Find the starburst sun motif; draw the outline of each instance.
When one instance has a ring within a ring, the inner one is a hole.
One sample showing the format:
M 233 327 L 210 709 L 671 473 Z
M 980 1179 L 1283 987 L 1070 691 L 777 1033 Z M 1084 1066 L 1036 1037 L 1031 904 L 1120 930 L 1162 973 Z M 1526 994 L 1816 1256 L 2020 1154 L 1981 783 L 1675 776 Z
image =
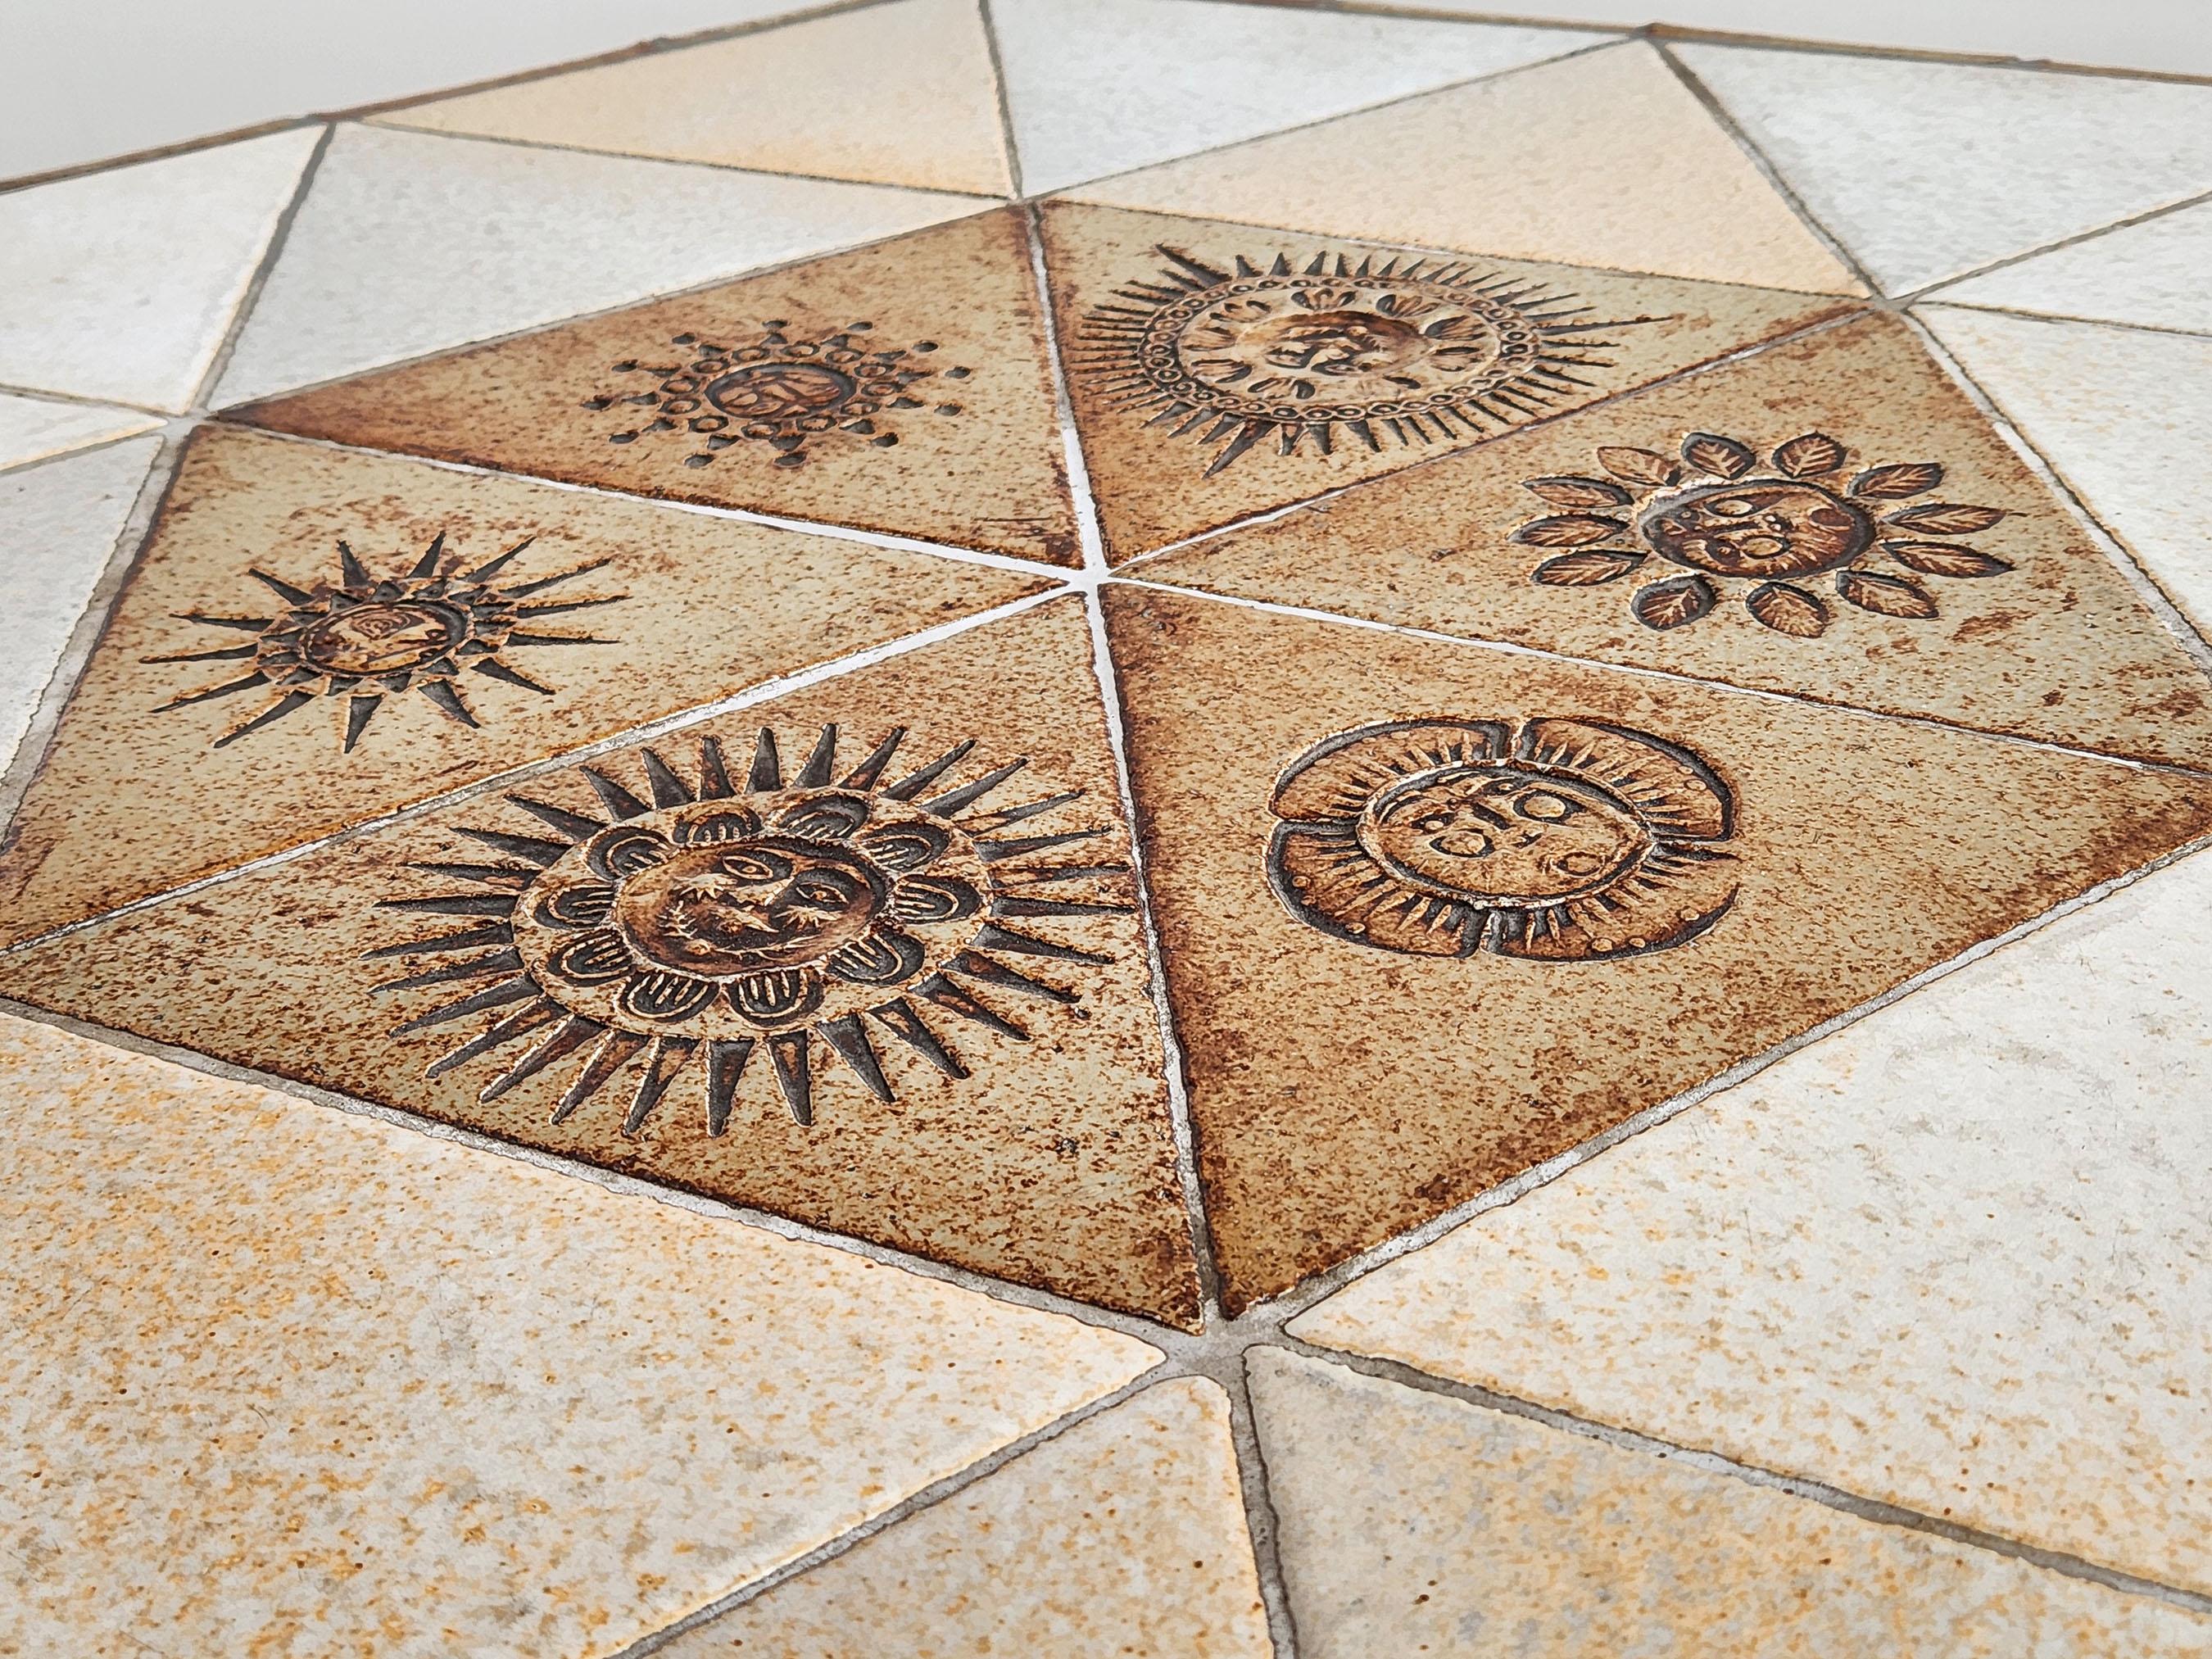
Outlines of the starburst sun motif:
M 623 594 L 541 600 L 533 597 L 601 568 L 609 561 L 597 560 L 529 581 L 501 585 L 495 581 L 532 543 L 527 538 L 485 563 L 462 572 L 447 559 L 442 532 L 404 574 L 378 578 L 365 567 L 345 540 L 338 540 L 339 580 L 304 588 L 257 568 L 247 573 L 284 603 L 267 616 L 181 612 L 180 620 L 254 635 L 238 646 L 145 657 L 146 664 L 239 662 L 252 665 L 239 677 L 172 698 L 160 713 L 263 689 L 275 698 L 214 741 L 221 748 L 322 699 L 347 699 L 343 748 L 353 750 L 386 697 L 416 690 L 453 721 L 473 728 L 481 723 L 460 689 L 466 672 L 550 696 L 555 691 L 505 661 L 507 652 L 532 647 L 615 643 L 594 635 L 539 631 L 533 624 L 550 616 L 618 603 Z
M 1639 623 L 1659 631 L 1684 627 L 1711 613 L 1734 582 L 1752 584 L 1743 598 L 1749 614 L 1770 630 L 1800 638 L 1819 637 L 1831 624 L 1832 611 L 1805 579 L 1828 575 L 1837 598 L 1858 609 L 1899 619 L 1925 620 L 1939 614 L 1935 596 L 1914 577 L 1988 578 L 2012 570 L 2009 561 L 1951 538 L 1986 531 L 2008 515 L 2000 508 L 1945 501 L 1915 501 L 1942 484 L 1945 469 L 1933 461 L 1881 465 L 1859 471 L 1844 482 L 1850 452 L 1832 436 L 1812 431 L 1778 445 L 1765 460 L 1747 443 L 1708 432 L 1688 434 L 1677 458 L 1632 447 L 1600 447 L 1596 456 L 1607 476 L 1555 476 L 1530 480 L 1526 487 L 1552 506 L 1572 509 L 1522 524 L 1512 539 L 1532 547 L 1571 549 L 1537 565 L 1531 580 L 1552 586 L 1586 586 L 1612 582 L 1643 568 L 1652 556 L 1688 570 L 1638 588 L 1629 606 Z

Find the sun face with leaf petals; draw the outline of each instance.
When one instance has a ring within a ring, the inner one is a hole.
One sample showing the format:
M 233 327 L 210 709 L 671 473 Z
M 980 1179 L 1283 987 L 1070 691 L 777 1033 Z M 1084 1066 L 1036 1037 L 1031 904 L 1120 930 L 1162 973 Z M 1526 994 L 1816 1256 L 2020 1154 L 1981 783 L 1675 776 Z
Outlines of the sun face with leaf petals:
M 1030 1034 L 994 1000 L 1035 999 L 1083 1018 L 1078 992 L 1052 981 L 1111 959 L 1013 925 L 1018 921 L 1127 912 L 1129 905 L 1065 885 L 1127 872 L 1122 864 L 1037 865 L 1037 858 L 1105 834 L 1098 828 L 1006 833 L 1076 799 L 1066 792 L 996 810 L 981 805 L 1025 765 L 1016 760 L 956 784 L 952 774 L 975 746 L 969 740 L 885 784 L 902 727 L 839 776 L 837 728 L 824 726 L 796 776 L 787 781 L 775 732 L 763 728 L 742 787 L 733 783 L 716 739 L 702 742 L 694 781 L 650 748 L 639 752 L 646 799 L 607 769 L 580 769 L 603 811 L 593 815 L 521 793 L 507 799 L 533 821 L 531 833 L 484 827 L 459 831 L 505 860 L 421 866 L 469 883 L 473 890 L 385 901 L 384 908 L 466 921 L 459 931 L 381 948 L 375 957 L 454 957 L 376 988 L 384 992 L 480 982 L 481 986 L 396 1028 L 403 1034 L 490 1014 L 493 1022 L 429 1066 L 435 1077 L 499 1048 L 530 1041 L 479 1093 L 489 1102 L 570 1055 L 580 1057 L 551 1117 L 559 1123 L 636 1065 L 624 1133 L 634 1134 L 687 1067 L 702 1079 L 710 1134 L 724 1133 L 750 1057 L 762 1046 L 791 1118 L 803 1126 L 814 1119 L 817 1042 L 880 1101 L 894 1098 L 874 1042 L 887 1034 L 956 1080 L 970 1073 L 923 1012 L 926 1007 L 1017 1042 Z M 1046 964 L 1028 972 L 1005 957 Z
M 1789 440 L 1764 458 L 1741 441 L 1705 432 L 1688 434 L 1675 458 L 1638 447 L 1603 447 L 1596 454 L 1606 476 L 1563 476 L 1532 479 L 1526 487 L 1552 505 L 1573 509 L 1524 523 L 1513 539 L 1528 546 L 1571 549 L 1537 565 L 1531 580 L 1547 586 L 1581 586 L 1610 583 L 1645 568 L 1653 557 L 1690 574 L 1671 574 L 1638 587 L 1629 606 L 1639 623 L 1658 631 L 1680 628 L 1707 615 L 1741 582 L 1747 611 L 1768 629 L 1803 639 L 1821 635 L 1835 616 L 1822 588 L 1849 605 L 1887 617 L 1921 621 L 1938 615 L 1936 598 L 1918 578 L 1989 578 L 2013 569 L 2008 560 L 1954 539 L 1991 528 L 2007 515 L 2001 508 L 1917 499 L 1941 485 L 1945 470 L 1935 462 L 1879 465 L 1852 471 L 1844 445 L 1818 431 Z
M 540 631 L 533 624 L 549 616 L 618 603 L 625 594 L 540 600 L 533 597 L 604 567 L 604 559 L 519 584 L 495 582 L 532 544 L 526 539 L 473 569 L 460 571 L 446 557 L 442 532 L 404 574 L 376 577 L 343 540 L 338 541 L 339 580 L 304 588 L 255 568 L 248 573 L 284 604 L 267 616 L 184 612 L 181 620 L 255 636 L 239 646 L 146 657 L 149 664 L 234 662 L 246 665 L 241 675 L 206 689 L 182 694 L 161 707 L 165 711 L 252 691 L 273 692 L 273 699 L 214 742 L 219 749 L 323 699 L 346 698 L 343 748 L 352 750 L 386 698 L 415 690 L 455 723 L 473 728 L 480 723 L 462 691 L 462 676 L 471 673 L 550 696 L 555 690 L 511 665 L 506 653 L 531 647 L 615 643 L 592 635 Z

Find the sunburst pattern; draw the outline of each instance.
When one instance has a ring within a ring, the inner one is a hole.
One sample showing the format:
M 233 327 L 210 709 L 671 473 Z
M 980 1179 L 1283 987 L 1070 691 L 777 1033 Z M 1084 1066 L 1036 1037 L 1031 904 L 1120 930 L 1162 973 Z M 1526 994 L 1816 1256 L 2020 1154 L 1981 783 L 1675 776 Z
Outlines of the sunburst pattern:
M 266 688 L 275 698 L 214 741 L 222 748 L 323 699 L 347 699 L 343 747 L 353 750 L 386 697 L 416 690 L 453 721 L 472 728 L 480 723 L 460 687 L 467 672 L 550 696 L 555 690 L 505 661 L 507 652 L 533 647 L 615 644 L 594 635 L 541 631 L 533 625 L 547 617 L 618 603 L 626 594 L 541 600 L 533 597 L 607 565 L 603 558 L 524 583 L 494 582 L 532 544 L 528 538 L 472 569 L 457 572 L 446 557 L 442 532 L 404 574 L 379 578 L 368 570 L 344 540 L 338 541 L 339 580 L 304 588 L 255 568 L 247 573 L 284 604 L 267 616 L 184 612 L 181 620 L 254 635 L 239 646 L 146 657 L 147 664 L 251 662 L 243 675 L 179 696 L 161 706 L 163 712 Z
M 1108 835 L 1097 826 L 1011 835 L 1014 826 L 1070 806 L 1081 792 L 1059 792 L 996 810 L 983 804 L 1026 766 L 1018 758 L 955 784 L 975 744 L 962 741 L 893 782 L 883 782 L 906 733 L 897 727 L 840 777 L 837 727 L 828 726 L 787 783 L 775 732 L 762 728 L 742 785 L 734 784 L 716 738 L 700 743 L 694 781 L 651 748 L 637 753 L 644 797 L 606 769 L 580 768 L 604 817 L 520 793 L 506 799 L 532 822 L 530 831 L 471 827 L 459 831 L 505 861 L 420 866 L 467 884 L 465 890 L 384 901 L 386 909 L 464 921 L 459 930 L 380 948 L 378 957 L 454 957 L 377 987 L 381 993 L 487 982 L 397 1027 L 402 1035 L 489 1016 L 489 1024 L 429 1066 L 436 1077 L 516 1042 L 529 1045 L 479 1091 L 488 1102 L 574 1055 L 575 1066 L 551 1114 L 557 1123 L 634 1071 L 623 1132 L 635 1134 L 686 1069 L 700 1079 L 709 1134 L 724 1134 L 754 1051 L 763 1046 L 781 1099 L 798 1124 L 814 1121 L 817 1043 L 880 1102 L 894 1097 L 874 1044 L 885 1033 L 955 1080 L 970 1071 L 924 1013 L 929 1009 L 1011 1042 L 1030 1041 L 1024 1018 L 998 1005 L 1032 1000 L 1081 1018 L 1079 991 L 1059 981 L 1106 964 L 1109 957 L 1034 933 L 1020 923 L 1127 912 L 1132 907 L 1082 885 L 1127 872 L 1123 863 L 1052 864 L 1049 854 Z

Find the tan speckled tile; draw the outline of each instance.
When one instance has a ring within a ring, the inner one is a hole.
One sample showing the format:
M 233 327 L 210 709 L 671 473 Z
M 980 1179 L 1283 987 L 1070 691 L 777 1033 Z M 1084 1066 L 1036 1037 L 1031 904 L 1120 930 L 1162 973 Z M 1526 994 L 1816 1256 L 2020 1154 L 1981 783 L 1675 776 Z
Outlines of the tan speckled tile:
M 1703 1659 L 1828 1659 L 1876 1653 L 1894 1659 L 2193 1659 L 2212 1649 L 2212 1618 L 1927 1534 L 1872 1522 L 1776 1491 L 1263 1346 L 1248 1359 L 1300 1650 L 1306 1659 L 1371 1659 L 1379 1655 L 1512 1655 L 1517 1659 L 1677 1655 Z
M 1495 255 L 1830 294 L 1865 291 L 1647 42 L 1630 41 L 1074 188 L 1068 194 L 1085 201 Z
M 0 1193 L 0 1650 L 92 1659 L 142 1659 L 148 1654 L 397 1659 L 592 1659 L 611 1653 L 1145 1370 L 1158 1356 L 1143 1343 L 805 1244 L 8 1019 L 0 1021 L 10 1177 Z
M 1019 210 L 1002 210 L 710 289 L 574 323 L 232 411 L 236 417 L 280 430 L 656 496 L 839 524 L 1073 566 L 1082 562 L 1024 222 Z
M 0 989 L 32 1002 L 600 1164 L 764 1208 L 990 1273 L 1179 1323 L 1197 1319 L 1196 1278 L 1168 1120 L 1159 1028 L 1083 602 L 1071 597 L 494 796 L 449 805 L 0 957 Z
M 1119 561 L 1246 517 L 1492 441 L 1520 423 L 1570 410 L 1846 311 L 1847 301 L 1406 249 L 1061 202 L 1044 207 L 1045 247 L 1073 406 L 1110 556 Z
M 545 755 L 1038 591 L 1044 583 L 998 569 L 551 488 L 211 427 L 197 434 L 146 549 L 77 687 L 0 861 L 0 939 L 18 939 L 301 842 Z
M 1150 1656 L 1176 1659 L 1272 1659 L 1241 1499 L 1225 1398 L 1212 1382 L 1188 1377 L 1160 1383 L 1038 1447 L 953 1497 L 672 1642 L 665 1659 L 838 1659 L 865 1653 L 909 1659 L 967 1659 L 972 1655 Z
M 1969 966 L 1358 1282 L 1297 1321 L 1296 1333 L 1729 1455 L 2199 1591 L 2212 1590 L 2212 1237 L 2198 1176 L 2212 1162 L 2212 963 L 2201 921 L 2212 905 L 2212 859 L 2202 853 Z
M 1112 583 L 1105 592 L 1150 886 L 1182 1047 L 1215 1250 L 1234 1309 L 1399 1232 L 2075 895 L 2212 830 L 2212 782 L 1917 722 L 1259 611 L 1180 592 Z
M 1816 698 L 2156 760 L 2212 763 L 2212 683 L 2070 510 L 2037 479 L 1900 319 L 1869 316 L 1485 445 L 1477 450 L 1145 562 L 1133 575 Z
M 944 191 L 1004 194 L 1012 190 L 989 47 L 975 0 L 898 0 L 680 50 L 656 53 L 410 106 L 378 118 L 380 124 L 662 158 Z

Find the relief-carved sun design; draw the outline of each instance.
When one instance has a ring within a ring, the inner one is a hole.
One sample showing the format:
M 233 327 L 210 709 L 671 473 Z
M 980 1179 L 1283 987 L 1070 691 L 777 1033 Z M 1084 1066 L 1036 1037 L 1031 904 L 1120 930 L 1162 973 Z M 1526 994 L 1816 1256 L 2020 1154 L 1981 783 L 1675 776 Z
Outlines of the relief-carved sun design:
M 683 465 L 695 468 L 711 465 L 720 453 L 741 442 L 761 443 L 775 453 L 775 465 L 788 468 L 804 465 L 808 442 L 834 433 L 886 448 L 899 442 L 898 432 L 878 422 L 878 415 L 932 408 L 938 416 L 958 416 L 961 404 L 918 396 L 914 389 L 927 379 L 965 380 L 971 371 L 957 365 L 934 371 L 916 361 L 940 349 L 933 340 L 902 348 L 870 349 L 863 337 L 874 325 L 862 319 L 819 338 L 793 338 L 787 321 L 770 319 L 757 333 L 735 343 L 716 343 L 689 332 L 673 336 L 670 343 L 684 351 L 684 361 L 649 364 L 633 358 L 612 364 L 613 373 L 646 376 L 656 383 L 650 391 L 601 393 L 584 401 L 584 408 L 602 411 L 624 405 L 651 411 L 651 419 L 609 434 L 608 442 L 623 446 L 666 433 L 684 433 L 699 443 Z
M 1215 448 L 1207 475 L 1220 471 L 1269 436 L 1284 456 L 1308 441 L 1326 455 L 1345 433 L 1370 450 L 1484 436 L 1547 412 L 1592 385 L 1579 371 L 1606 367 L 1616 343 L 1601 337 L 1652 318 L 1594 321 L 1571 295 L 1467 261 L 1318 253 L 1299 269 L 1279 252 L 1264 270 L 1240 255 L 1227 270 L 1163 244 L 1156 250 L 1169 262 L 1157 280 L 1132 282 L 1090 312 L 1079 330 L 1074 366 L 1115 405 L 1149 414 L 1148 423 Z
M 1930 461 L 1870 466 L 1844 482 L 1849 453 L 1832 437 L 1814 431 L 1779 445 L 1766 459 L 1736 439 L 1697 432 L 1683 440 L 1680 460 L 1641 447 L 1601 447 L 1597 459 L 1609 477 L 1548 477 L 1526 485 L 1551 505 L 1575 510 L 1536 519 L 1515 532 L 1514 540 L 1535 547 L 1573 549 L 1538 564 L 1531 579 L 1546 586 L 1579 586 L 1612 582 L 1644 566 L 1651 554 L 1692 572 L 1644 585 L 1630 604 L 1637 621 L 1656 630 L 1681 627 L 1710 614 L 1734 580 L 1753 584 L 1744 599 L 1748 613 L 1770 629 L 1803 639 L 1821 635 L 1832 619 L 1829 605 L 1804 579 L 1832 574 L 1834 593 L 1853 607 L 1889 617 L 1917 620 L 1937 615 L 1936 599 L 1914 576 L 1980 579 L 2012 570 L 2010 562 L 1951 538 L 1984 531 L 2008 515 L 2002 509 L 1946 501 L 1913 501 L 1942 484 L 1944 468 Z
M 343 749 L 353 750 L 386 697 L 416 690 L 454 722 L 474 728 L 480 723 L 461 690 L 461 676 L 469 672 L 550 696 L 555 691 L 505 661 L 507 652 L 532 647 L 616 643 L 593 635 L 541 631 L 534 625 L 544 617 L 620 602 L 626 594 L 539 600 L 533 597 L 605 566 L 604 558 L 523 583 L 495 581 L 532 544 L 526 538 L 483 565 L 461 572 L 446 559 L 441 532 L 404 574 L 375 577 L 343 540 L 337 542 L 341 580 L 304 588 L 257 568 L 247 573 L 282 600 L 284 607 L 266 616 L 183 612 L 179 619 L 255 636 L 238 646 L 145 657 L 146 664 L 250 662 L 240 677 L 174 697 L 161 712 L 264 688 L 275 699 L 214 742 L 222 748 L 322 698 L 347 698 Z
M 430 1065 L 434 1078 L 513 1043 L 529 1042 L 478 1094 L 487 1103 L 572 1054 L 581 1056 L 551 1115 L 560 1123 L 637 1062 L 623 1132 L 634 1135 L 687 1066 L 701 1077 L 709 1134 L 724 1133 L 749 1060 L 763 1044 L 787 1109 L 799 1125 L 813 1121 L 817 1041 L 881 1102 L 894 1098 L 870 1033 L 889 1033 L 951 1079 L 970 1071 L 924 1017 L 928 1007 L 1018 1043 L 1030 1034 L 993 1000 L 1034 999 L 1083 1018 L 1079 993 L 1058 981 L 1105 964 L 1110 957 L 1042 937 L 1014 923 L 1130 911 L 1118 900 L 1086 895 L 1081 883 L 1127 872 L 1124 863 L 1057 865 L 1036 860 L 1108 833 L 1098 828 L 1009 835 L 1013 826 L 1069 805 L 1079 790 L 991 810 L 981 804 L 1025 766 L 1019 759 L 953 786 L 949 777 L 975 746 L 965 741 L 892 782 L 881 781 L 906 733 L 898 727 L 840 778 L 835 726 L 823 727 L 799 772 L 787 782 L 774 731 L 762 729 L 744 783 L 733 784 L 716 739 L 702 741 L 695 784 L 650 748 L 638 753 L 647 799 L 603 769 L 580 769 L 606 814 L 594 817 L 519 793 L 506 798 L 533 821 L 530 833 L 475 827 L 459 830 L 505 860 L 422 866 L 468 882 L 472 890 L 385 901 L 381 908 L 463 921 L 459 930 L 379 949 L 376 957 L 453 957 L 375 988 L 383 992 L 485 983 L 397 1027 L 395 1036 L 491 1014 L 492 1023 Z
M 1556 963 L 1630 957 L 1685 944 L 1715 926 L 1732 906 L 1738 889 L 1733 858 L 1720 848 L 1733 834 L 1733 798 L 1723 780 L 1691 750 L 1647 733 L 1581 719 L 1543 718 L 1521 722 L 1425 719 L 1365 726 L 1320 742 L 1283 771 L 1271 799 L 1278 823 L 1266 860 L 1271 887 L 1293 917 L 1340 940 L 1410 955 L 1467 957 L 1481 951 Z

